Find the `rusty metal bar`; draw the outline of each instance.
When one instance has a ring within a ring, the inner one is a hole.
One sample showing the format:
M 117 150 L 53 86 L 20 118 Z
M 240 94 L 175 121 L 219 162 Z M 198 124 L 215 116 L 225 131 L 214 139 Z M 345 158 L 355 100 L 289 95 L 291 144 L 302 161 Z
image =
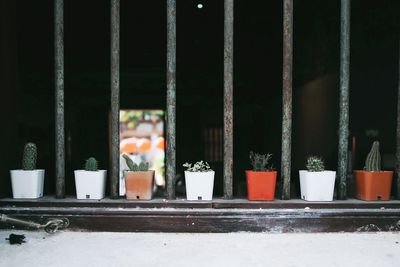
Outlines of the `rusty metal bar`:
M 349 69 L 350 63 L 350 0 L 341 0 L 341 21 L 340 44 L 340 85 L 339 108 L 339 131 L 338 160 L 338 183 L 339 187 L 338 198 L 342 200 L 347 198 L 347 185 L 346 178 L 347 180 L 348 147 L 349 125 L 349 87 L 350 73 Z
M 175 141 L 176 133 L 176 0 L 167 0 L 167 71 L 166 75 L 167 87 L 167 97 L 166 126 L 166 141 L 167 145 L 166 156 L 166 167 L 167 189 L 167 199 L 175 199 L 175 186 L 176 164 L 176 139 Z
M 398 55 L 399 63 L 398 68 L 399 73 L 398 80 L 398 93 L 397 112 L 397 128 L 396 143 L 397 141 L 396 148 L 396 172 L 397 178 L 396 182 L 397 190 L 397 199 L 400 199 L 400 35 L 399 37 L 399 45 L 398 50 L 399 54 Z
M 283 182 L 282 193 L 282 199 L 290 199 L 291 164 L 291 146 L 292 124 L 292 80 L 293 58 L 293 0 L 284 0 L 283 3 L 283 71 L 282 75 L 283 79 L 283 101 L 282 112 L 283 116 L 282 121 L 282 139 L 281 170 L 281 174 Z
M 54 233 L 59 229 L 64 229 L 68 227 L 69 225 L 69 220 L 66 218 L 57 218 L 51 219 L 46 222 L 42 224 L 31 221 L 24 220 L 12 217 L 10 217 L 4 214 L 0 214 L 0 222 L 4 222 L 10 224 L 14 226 L 22 226 L 37 229 L 43 229 L 48 233 Z
M 110 188 L 111 198 L 118 198 L 119 192 L 118 193 L 119 175 L 119 117 L 120 101 L 119 97 L 120 91 L 120 20 L 120 0 L 111 0 L 111 117 L 111 153 L 110 157 L 111 161 L 110 184 Z
M 64 29 L 63 6 L 63 0 L 54 0 L 54 50 L 55 86 L 55 136 L 56 142 L 55 146 L 56 162 L 56 198 L 64 198 L 65 194 L 65 145 L 64 122 Z
M 225 0 L 224 5 L 224 172 L 224 183 L 223 189 L 225 199 L 231 199 L 233 195 L 233 45 L 234 23 L 234 0 Z

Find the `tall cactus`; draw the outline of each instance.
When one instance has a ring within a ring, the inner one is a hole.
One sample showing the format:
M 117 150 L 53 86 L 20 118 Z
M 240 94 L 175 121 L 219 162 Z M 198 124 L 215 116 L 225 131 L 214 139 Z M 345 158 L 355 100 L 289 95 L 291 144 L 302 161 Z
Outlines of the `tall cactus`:
M 98 169 L 98 162 L 94 157 L 90 157 L 90 158 L 86 160 L 85 166 L 85 170 L 88 171 L 97 171 Z
M 368 155 L 367 156 L 364 169 L 367 171 L 381 171 L 381 158 L 379 148 L 379 141 L 375 141 L 373 144 L 371 149 Z
M 37 155 L 37 148 L 35 144 L 33 143 L 28 143 L 26 144 L 25 144 L 23 153 L 22 166 L 23 170 L 34 170 L 36 169 Z

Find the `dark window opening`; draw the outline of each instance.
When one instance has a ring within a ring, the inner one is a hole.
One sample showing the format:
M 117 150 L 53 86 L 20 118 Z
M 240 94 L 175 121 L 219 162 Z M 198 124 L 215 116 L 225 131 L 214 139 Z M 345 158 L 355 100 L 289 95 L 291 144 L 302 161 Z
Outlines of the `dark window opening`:
M 23 144 L 29 140 L 37 143 L 39 150 L 38 165 L 46 170 L 45 195 L 55 195 L 54 49 L 53 45 L 53 1 L 47 0 L 36 3 L 19 0 L 0 11 L 3 21 L 1 44 L 1 116 L 4 127 L 1 143 L 5 153 L 0 165 L 1 177 L 9 177 L 8 170 L 19 167 Z M 235 198 L 246 198 L 246 183 L 244 171 L 250 168 L 248 157 L 251 150 L 263 153 L 272 152 L 274 167 L 280 172 L 281 165 L 282 97 L 282 1 L 255 1 L 235 0 L 234 46 L 234 135 L 233 180 Z M 198 1 L 181 1 L 177 0 L 177 117 L 176 144 L 178 186 L 183 177 L 182 164 L 187 161 L 208 160 L 216 171 L 214 197 L 223 196 L 223 0 L 201 1 L 201 9 Z M 324 158 L 328 169 L 337 170 L 337 148 L 340 30 L 340 1 L 305 1 L 294 0 L 293 114 L 291 186 L 292 198 L 300 198 L 298 170 L 304 168 L 306 155 L 317 154 Z M 65 112 L 66 196 L 75 196 L 73 170 L 82 167 L 84 160 L 90 156 L 96 156 L 102 168 L 109 168 L 110 55 L 110 2 L 105 0 L 76 1 L 65 1 Z M 353 0 L 351 12 L 350 109 L 349 137 L 350 169 L 362 169 L 371 142 L 376 139 L 380 140 L 384 169 L 395 169 L 395 162 L 399 51 L 398 42 L 399 18 L 397 12 L 400 8 L 398 1 L 370 1 Z M 166 110 L 166 96 L 166 5 L 165 1 L 136 1 L 121 0 L 121 41 L 120 106 L 122 111 L 134 107 L 139 110 Z M 11 189 L 9 179 L 0 179 L 0 197 L 10 197 Z M 278 175 L 276 198 L 280 199 L 282 181 Z M 349 198 L 354 198 L 354 187 L 350 178 L 348 193 Z M 177 197 L 184 197 L 184 191 L 177 188 Z M 394 185 L 392 195 L 397 193 Z

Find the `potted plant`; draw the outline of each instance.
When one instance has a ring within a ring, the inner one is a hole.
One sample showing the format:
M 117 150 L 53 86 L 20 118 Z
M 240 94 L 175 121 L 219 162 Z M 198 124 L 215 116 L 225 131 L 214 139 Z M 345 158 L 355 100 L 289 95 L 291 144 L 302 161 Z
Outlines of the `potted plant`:
M 379 141 L 374 141 L 371 149 L 366 158 L 364 170 L 356 170 L 354 171 L 356 183 L 356 192 L 357 198 L 364 200 L 370 201 L 375 200 L 390 200 L 390 195 L 393 175 L 393 171 L 381 171 L 381 158 L 379 148 Z
M 37 157 L 37 146 L 33 143 L 27 143 L 24 147 L 22 162 L 22 169 L 16 170 L 10 170 L 13 196 L 15 198 L 39 198 L 43 196 L 43 192 L 45 169 L 36 169 Z
M 322 158 L 312 156 L 307 159 L 306 170 L 299 170 L 300 180 L 301 198 L 308 201 L 333 201 L 333 196 L 334 188 L 336 172 L 334 171 L 326 171 L 324 165 Z
M 134 163 L 128 155 L 124 154 L 123 156 L 129 169 L 124 171 L 125 180 L 126 196 L 127 199 L 148 200 L 152 199 L 154 183 L 154 178 L 155 170 L 149 170 L 149 162 L 142 162 L 139 164 Z
M 184 171 L 185 176 L 186 192 L 187 200 L 212 200 L 213 194 L 214 180 L 214 176 L 215 172 L 212 170 L 207 162 L 199 161 L 194 164 L 186 163 L 182 166 L 186 168 L 185 173 Z
M 253 170 L 246 170 L 247 186 L 248 196 L 248 200 L 274 200 L 276 183 L 277 171 L 274 171 L 272 165 L 268 164 L 273 154 L 262 154 L 254 153 L 252 150 L 249 157 Z
M 98 161 L 93 157 L 91 157 L 85 161 L 85 170 L 74 170 L 75 178 L 75 183 L 76 187 L 77 199 L 100 199 L 104 198 L 105 193 L 105 189 L 107 170 L 98 170 Z

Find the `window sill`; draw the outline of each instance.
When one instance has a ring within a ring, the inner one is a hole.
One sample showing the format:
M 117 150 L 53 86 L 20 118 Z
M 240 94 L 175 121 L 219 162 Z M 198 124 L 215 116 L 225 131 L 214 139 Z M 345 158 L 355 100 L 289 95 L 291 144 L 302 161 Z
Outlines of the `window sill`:
M 57 199 L 51 196 L 33 200 L 0 199 L 0 213 L 20 218 L 41 222 L 49 218 L 66 217 L 71 221 L 69 229 L 74 230 L 101 231 L 158 232 L 236 232 L 240 231 L 263 232 L 340 232 L 369 231 L 400 231 L 400 200 L 367 202 L 353 199 L 328 202 L 307 202 L 299 199 L 267 201 L 249 201 L 245 199 L 235 199 L 231 200 L 217 199 L 210 201 L 189 201 L 182 199 L 174 200 L 156 199 L 148 201 L 141 201 L 121 199 L 85 200 L 77 200 L 73 198 Z M 0 224 L 0 228 L 8 228 L 12 225 Z

